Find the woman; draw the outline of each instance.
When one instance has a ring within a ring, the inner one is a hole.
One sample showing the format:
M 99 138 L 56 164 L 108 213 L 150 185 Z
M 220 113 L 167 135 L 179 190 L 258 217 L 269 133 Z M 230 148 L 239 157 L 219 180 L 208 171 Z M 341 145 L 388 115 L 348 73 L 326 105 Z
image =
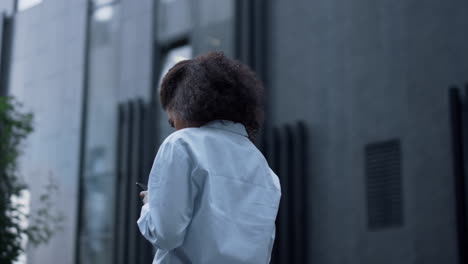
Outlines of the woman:
M 159 149 L 149 176 L 148 191 L 141 193 L 144 203 L 137 223 L 142 234 L 157 250 L 153 263 L 193 263 L 198 264 L 269 263 L 275 235 L 275 222 L 281 194 L 279 179 L 268 165 L 263 156 L 252 142 L 263 121 L 263 87 L 249 68 L 236 61 L 229 59 L 220 53 L 209 53 L 191 60 L 185 60 L 178 63 L 165 75 L 159 91 L 161 105 L 168 115 L 169 123 L 177 130 L 166 138 Z

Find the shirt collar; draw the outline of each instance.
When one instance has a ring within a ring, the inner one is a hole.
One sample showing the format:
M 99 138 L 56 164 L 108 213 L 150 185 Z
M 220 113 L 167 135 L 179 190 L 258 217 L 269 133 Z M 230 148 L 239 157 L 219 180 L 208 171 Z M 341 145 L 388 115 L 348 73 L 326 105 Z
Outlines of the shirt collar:
M 242 135 L 248 137 L 248 134 L 246 130 L 244 125 L 242 123 L 238 123 L 228 120 L 213 120 L 203 125 L 202 127 L 210 127 L 225 130 L 234 133 Z

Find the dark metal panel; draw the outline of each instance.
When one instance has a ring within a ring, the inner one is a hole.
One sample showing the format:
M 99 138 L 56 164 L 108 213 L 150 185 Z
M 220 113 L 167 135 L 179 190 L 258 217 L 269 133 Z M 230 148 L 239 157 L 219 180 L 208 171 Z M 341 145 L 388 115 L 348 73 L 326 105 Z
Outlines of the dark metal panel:
M 10 73 L 11 57 L 12 49 L 13 27 L 13 18 L 9 17 L 4 13 L 0 15 L 0 96 L 4 96 L 8 94 L 9 86 L 8 88 Z
M 131 234 L 128 228 L 130 224 L 129 211 L 133 204 L 130 199 L 130 191 L 133 186 L 130 175 L 132 174 L 133 167 L 132 158 L 132 141 L 134 133 L 132 126 L 134 122 L 134 106 L 133 102 L 129 102 L 127 106 L 128 110 L 127 115 L 127 125 L 126 129 L 127 133 L 126 138 L 127 138 L 126 143 L 125 156 L 123 172 L 125 173 L 123 178 L 121 190 L 122 190 L 121 196 L 122 200 L 121 214 L 123 218 L 121 231 L 123 238 L 121 242 L 122 248 L 118 249 L 124 252 L 122 253 L 119 252 L 122 256 L 121 260 L 125 263 L 131 263 L 129 248 L 129 241 Z
M 135 255 L 131 257 L 134 263 L 142 263 L 141 258 L 142 256 L 140 250 L 142 236 L 138 230 L 136 222 L 139 217 L 142 204 L 139 194 L 140 190 L 135 186 L 135 182 L 143 182 L 142 179 L 145 168 L 143 162 L 145 153 L 143 144 L 144 146 L 145 111 L 145 106 L 142 100 L 137 100 L 135 104 L 135 119 L 133 124 L 135 133 L 134 132 L 133 152 L 132 154 L 134 166 L 132 177 L 133 185 L 132 193 L 129 198 L 134 201 L 130 215 L 131 219 L 130 224 L 130 231 L 133 235 L 130 243 L 133 243 L 133 247 L 128 249 L 134 251 L 131 253 Z
M 122 172 L 123 162 L 124 157 L 123 157 L 122 153 L 124 153 L 125 128 L 124 124 L 125 118 L 125 106 L 121 104 L 118 107 L 117 141 L 116 144 L 117 148 L 116 159 L 116 173 L 117 177 L 115 187 L 115 194 L 116 200 L 114 213 L 115 213 L 114 233 L 113 250 L 113 263 L 120 263 L 118 254 L 119 250 L 119 246 L 122 240 L 120 229 L 122 220 L 121 217 L 121 189 L 123 177 L 124 173 Z
M 139 170 L 137 177 L 137 182 L 147 185 L 146 179 L 144 179 L 144 174 L 146 174 L 146 166 L 147 150 L 144 146 L 147 139 L 147 127 L 148 129 L 147 121 L 147 109 L 144 104 L 140 101 L 138 101 L 140 109 L 140 116 L 141 122 L 139 146 L 139 150 L 141 154 L 138 164 Z M 148 243 L 144 239 L 137 227 L 136 238 L 136 256 L 135 263 L 150 263 L 145 257 L 145 253 L 144 249 Z M 136 218 L 138 218 L 143 204 L 141 199 L 137 199 L 136 207 L 138 210 Z M 138 194 L 142 190 L 138 189 Z
M 152 162 L 151 156 L 152 156 L 150 145 L 151 138 L 153 134 L 154 130 L 152 130 L 152 121 L 151 105 L 145 105 L 140 100 L 141 113 L 140 117 L 141 119 L 140 142 L 139 141 L 140 147 L 141 157 L 139 160 L 139 168 L 138 181 L 147 185 L 148 177 L 151 168 Z M 153 250 L 151 244 L 142 236 L 138 230 L 137 230 L 136 234 L 137 238 L 137 250 L 136 263 L 151 263 L 152 259 L 152 252 Z M 143 203 L 138 198 L 137 208 L 140 209 Z M 136 218 L 140 217 L 137 214 Z
M 402 186 L 401 163 L 401 152 L 400 141 L 397 139 L 373 143 L 366 145 L 365 150 L 366 191 L 367 199 L 368 227 L 371 231 L 400 226 L 403 224 L 403 209 Z
M 132 111 L 131 131 L 129 155 L 130 168 L 127 183 L 127 195 L 128 209 L 127 211 L 128 215 L 127 220 L 128 238 L 127 243 L 128 259 L 128 263 L 135 263 L 136 255 L 137 225 L 136 225 L 138 210 L 136 209 L 141 207 L 138 197 L 138 192 L 139 192 L 135 183 L 138 181 L 140 170 L 140 151 L 141 129 L 141 107 L 140 102 L 136 101 L 131 102 Z
M 117 245 L 115 253 L 116 259 L 115 263 L 128 263 L 126 259 L 127 257 L 127 248 L 128 234 L 127 223 L 128 207 L 127 200 L 128 193 L 127 189 L 128 183 L 128 176 L 131 169 L 129 165 L 131 145 L 131 138 L 132 132 L 131 128 L 132 116 L 132 111 L 131 104 L 126 103 L 121 107 L 122 111 L 122 118 L 120 119 L 121 125 L 121 140 L 119 144 L 120 145 L 119 149 L 120 153 L 118 153 L 119 157 L 118 172 L 118 179 L 117 183 L 118 187 L 118 191 L 116 195 L 117 216 L 116 235 Z
M 455 86 L 449 89 L 450 110 L 450 114 L 452 130 L 452 144 L 453 158 L 454 178 L 456 202 L 456 211 L 458 244 L 459 258 L 459 263 L 467 263 L 468 259 L 467 250 L 468 246 L 467 217 L 466 187 L 465 178 L 466 173 L 464 161 L 465 159 L 463 149 L 463 138 L 467 131 L 463 132 L 463 114 L 462 116 L 463 107 L 459 91 Z
M 309 192 L 308 194 L 310 184 L 309 177 L 309 161 L 311 160 L 309 156 L 309 140 L 307 127 L 305 122 L 299 121 L 297 125 L 299 142 L 299 151 L 300 155 L 299 160 L 300 161 L 299 168 L 299 172 L 302 176 L 302 183 L 301 187 L 303 195 L 303 204 L 302 211 L 300 216 L 302 219 L 302 239 L 300 247 L 302 247 L 304 260 L 303 263 L 309 263 L 309 247 L 308 249 L 310 235 L 309 230 L 309 219 L 311 219 L 309 214 L 310 210 L 309 205 Z
M 307 263 L 308 256 L 307 252 L 308 222 L 308 197 L 307 193 L 308 179 L 308 143 L 306 127 L 303 122 L 298 122 L 292 125 L 286 125 L 279 128 L 274 128 L 269 134 L 266 130 L 266 137 L 262 146 L 263 152 L 272 169 L 278 176 L 281 182 L 282 194 L 278 216 L 276 222 L 276 237 L 271 259 L 273 264 L 294 263 Z
M 135 182 L 147 183 L 149 173 L 155 153 L 153 144 L 155 140 L 155 128 L 154 121 L 156 114 L 152 105 L 147 106 L 142 100 L 128 102 L 119 106 L 119 113 L 116 166 L 117 171 L 116 194 L 114 257 L 114 263 L 150 263 L 154 255 L 153 246 L 140 234 L 136 222 L 139 217 L 142 204 L 139 194 L 140 190 L 136 187 Z
M 291 258 L 291 254 L 290 250 L 291 242 L 290 235 L 291 237 L 290 228 L 290 201 L 289 193 L 290 189 L 289 184 L 289 180 L 291 176 L 289 173 L 288 158 L 288 143 L 286 140 L 286 134 L 287 132 L 285 128 L 281 128 L 277 131 L 278 141 L 278 153 L 277 164 L 278 168 L 277 172 L 281 182 L 282 190 L 282 194 L 278 218 L 279 221 L 277 226 L 279 229 L 278 245 L 279 249 L 278 254 L 278 263 L 283 264 L 290 263 Z
M 75 235 L 77 242 L 75 245 L 75 263 L 81 263 L 80 251 L 81 237 L 81 230 L 83 223 L 83 201 L 84 195 L 83 193 L 84 185 L 83 181 L 85 168 L 85 154 L 87 138 L 86 131 L 87 131 L 88 109 L 89 80 L 89 66 L 88 68 L 90 57 L 90 12 L 86 12 L 86 22 L 85 28 L 86 32 L 85 37 L 85 55 L 83 64 L 83 84 L 84 82 L 83 90 L 82 103 L 81 124 L 80 137 L 79 160 L 79 164 L 77 201 L 77 222 L 75 231 Z M 88 10 L 89 8 L 90 4 L 87 0 L 86 5 Z M 15 11 L 17 8 L 15 0 Z
M 465 220 L 464 218 L 465 228 L 466 232 L 465 233 L 466 242 L 465 243 L 465 248 L 468 248 L 468 84 L 466 84 L 464 92 L 464 96 L 462 102 L 462 129 L 461 134 L 462 132 L 463 150 L 463 158 L 462 162 L 464 165 L 463 169 L 464 181 L 464 203 L 465 205 L 464 210 Z M 465 255 L 465 259 L 468 263 L 468 252 L 465 252 L 466 256 Z
M 147 184 L 150 171 L 152 167 L 154 159 L 156 155 L 160 145 L 159 138 L 160 129 L 158 125 L 158 114 L 160 110 L 159 105 L 153 100 L 148 106 L 148 116 L 147 114 L 148 121 L 146 122 L 148 126 L 147 135 L 147 139 L 145 142 L 145 147 L 147 155 L 145 158 L 145 165 L 146 171 L 144 175 L 142 175 L 143 179 L 141 180 Z M 147 246 L 144 248 L 145 256 L 148 260 L 147 263 L 151 262 L 153 257 L 156 252 L 155 248 L 153 248 L 151 244 L 144 240 Z
M 300 203 L 301 197 L 296 197 L 296 192 L 297 184 L 299 183 L 295 165 L 296 155 L 295 149 L 296 148 L 293 129 L 289 124 L 284 127 L 285 154 L 284 159 L 285 164 L 284 166 L 285 170 L 283 172 L 287 180 L 282 182 L 287 184 L 284 189 L 286 189 L 286 194 L 285 196 L 288 215 L 286 236 L 288 248 L 284 250 L 288 250 L 288 263 L 299 263 L 300 253 L 297 246 L 297 228 L 296 223 L 298 210 L 300 210 Z
M 282 193 L 279 209 L 276 221 L 276 238 L 274 244 L 272 260 L 276 264 L 284 263 L 286 260 L 284 255 L 282 251 L 283 247 L 283 231 L 284 229 L 282 224 L 283 220 L 287 218 L 287 214 L 283 210 L 282 206 L 284 202 L 284 188 L 283 179 L 284 179 L 280 173 L 282 169 L 280 161 L 281 157 L 281 153 L 283 150 L 281 144 L 281 131 L 276 127 L 272 129 L 272 135 L 271 158 L 271 162 L 270 162 L 272 170 L 277 174 L 279 178 L 281 183 Z
M 308 198 L 307 193 L 307 172 L 306 168 L 307 164 L 307 151 L 306 128 L 304 122 L 299 122 L 294 125 L 294 131 L 292 131 L 293 139 L 293 147 L 292 152 L 293 160 L 292 164 L 294 172 L 293 176 L 291 179 L 291 185 L 293 186 L 291 195 L 294 201 L 292 205 L 293 217 L 293 228 L 292 232 L 294 235 L 293 251 L 294 259 L 293 263 L 307 263 L 306 255 L 307 251 L 307 244 L 306 237 L 309 235 L 306 228 L 307 222 L 306 214 L 308 210 L 307 204 Z

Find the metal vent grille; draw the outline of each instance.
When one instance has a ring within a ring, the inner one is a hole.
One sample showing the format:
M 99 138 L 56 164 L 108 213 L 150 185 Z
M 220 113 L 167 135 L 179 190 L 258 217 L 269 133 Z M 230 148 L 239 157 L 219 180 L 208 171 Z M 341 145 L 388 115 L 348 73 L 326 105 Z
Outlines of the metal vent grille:
M 366 191 L 367 193 L 368 230 L 378 230 L 388 228 L 401 226 L 403 224 L 402 195 L 401 157 L 400 140 L 396 139 L 387 141 L 368 144 L 365 148 Z

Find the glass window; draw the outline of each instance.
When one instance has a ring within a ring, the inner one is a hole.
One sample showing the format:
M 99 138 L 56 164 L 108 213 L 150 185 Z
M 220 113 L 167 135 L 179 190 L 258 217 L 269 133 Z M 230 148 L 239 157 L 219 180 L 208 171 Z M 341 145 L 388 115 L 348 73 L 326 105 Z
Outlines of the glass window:
M 193 37 L 192 42 L 194 46 L 194 54 L 200 54 L 215 50 L 222 51 L 229 56 L 235 56 L 234 50 L 235 36 L 235 0 L 229 0 L 221 1 L 217 0 L 198 0 L 194 10 L 195 15 Z
M 97 23 L 102 22 L 106 23 L 104 22 L 111 20 L 114 14 L 114 7 L 112 6 L 104 6 L 94 11 L 92 19 L 95 22 Z
M 115 2 L 117 2 L 117 0 L 93 0 L 91 1 L 95 7 L 98 7 L 111 4 Z
M 157 36 L 159 43 L 167 43 L 171 41 L 176 40 L 188 35 L 193 23 L 192 18 L 192 14 L 191 7 L 192 1 L 186 0 L 161 0 L 159 3 L 157 18 L 157 27 L 158 25 Z
M 17 0 L 17 9 L 18 11 L 22 11 L 30 8 L 41 3 L 43 1 L 41 0 Z
M 79 245 L 80 263 L 112 263 L 113 252 L 114 220 L 116 174 L 115 167 L 117 112 L 117 68 L 119 56 L 119 30 L 118 5 L 106 5 L 94 9 L 90 19 L 89 41 L 88 80 L 87 110 L 85 152 L 85 158 L 82 179 L 81 222 L 79 238 Z

